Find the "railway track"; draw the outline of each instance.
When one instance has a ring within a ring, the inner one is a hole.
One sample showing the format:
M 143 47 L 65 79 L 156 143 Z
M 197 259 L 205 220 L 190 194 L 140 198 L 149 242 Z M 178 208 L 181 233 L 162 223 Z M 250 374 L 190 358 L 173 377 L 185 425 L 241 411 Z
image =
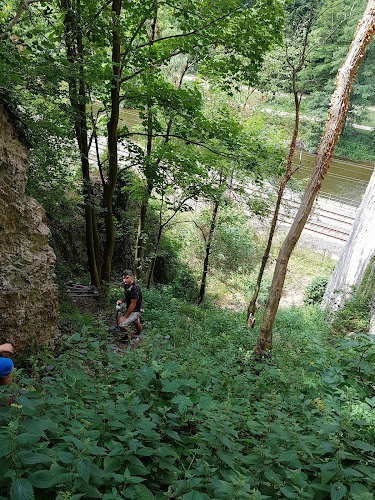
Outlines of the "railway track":
M 350 230 L 352 223 L 348 231 L 342 231 L 323 224 L 316 223 L 308 220 L 304 226 L 304 230 L 310 231 L 319 234 L 333 238 L 341 241 L 346 242 L 350 234 Z M 294 215 L 286 214 L 282 212 L 279 212 L 279 222 L 286 223 L 290 225 L 294 219 Z
M 355 212 L 352 206 L 338 203 L 323 196 L 315 201 L 313 209 L 308 220 L 305 225 L 304 230 L 310 231 L 319 234 L 344 242 L 346 242 L 348 238 L 355 219 Z M 279 215 L 279 222 L 290 225 L 295 216 L 300 203 L 299 199 L 295 199 L 295 195 L 290 194 L 285 196 Z M 119 146 L 119 165 L 123 167 L 128 164 L 125 160 L 128 156 L 128 152 L 126 146 Z M 102 155 L 106 152 L 106 143 L 104 138 L 100 137 L 98 146 L 99 154 Z M 89 154 L 90 159 L 95 163 L 97 159 L 95 145 L 92 144 Z M 263 197 L 265 193 L 260 193 L 251 186 L 247 186 L 248 194 Z

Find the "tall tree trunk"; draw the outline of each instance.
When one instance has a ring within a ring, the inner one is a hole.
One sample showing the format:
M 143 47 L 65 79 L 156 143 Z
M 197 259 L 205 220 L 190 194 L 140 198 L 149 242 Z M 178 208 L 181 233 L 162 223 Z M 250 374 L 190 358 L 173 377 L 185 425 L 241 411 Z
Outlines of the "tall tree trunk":
M 157 258 L 157 254 L 159 247 L 162 233 L 163 229 L 163 225 L 161 224 L 160 223 L 156 241 L 154 249 L 154 254 L 151 263 L 150 269 L 148 274 L 147 283 L 147 289 L 149 290 L 151 286 L 153 276 L 155 268 Z
M 164 228 L 166 224 L 162 224 L 162 218 L 163 202 L 160 208 L 159 227 L 155 245 L 154 250 L 154 255 L 152 259 L 147 278 L 147 290 L 149 290 L 151 286 L 152 279 L 154 274 L 156 261 L 161 237 Z M 189 57 L 187 54 L 185 65 L 180 75 L 176 84 L 176 88 L 179 89 L 182 87 L 182 82 L 186 73 L 189 68 Z M 170 135 L 173 121 L 173 117 L 168 120 L 166 131 L 165 134 L 164 145 L 168 143 L 170 139 Z M 144 219 L 144 225 L 146 220 L 147 207 L 142 204 L 143 212 L 141 211 L 141 218 L 140 220 Z M 157 169 L 160 164 L 162 158 L 160 156 L 155 163 Z M 175 216 L 172 216 L 167 220 L 169 221 Z M 151 193 L 150 191 L 148 199 L 150 198 Z
M 151 157 L 153 141 L 153 126 L 152 103 L 150 98 L 147 105 L 147 134 L 146 155 L 145 159 L 146 165 L 145 171 L 146 181 L 146 190 L 144 199 L 142 201 L 136 241 L 135 256 L 135 275 L 136 279 L 142 278 L 143 273 L 142 266 L 144 258 L 145 234 L 145 230 L 148 206 L 149 201 L 153 188 L 153 181 L 155 173 L 151 163 Z M 157 6 L 155 3 L 155 14 L 148 37 L 150 42 L 150 50 L 155 37 L 157 18 Z M 148 66 L 148 72 L 149 80 L 151 80 L 152 68 L 152 59 L 150 58 Z
M 261 322 L 260 329 L 255 348 L 255 353 L 260 357 L 268 355 L 272 347 L 272 329 L 281 296 L 289 259 L 303 229 L 314 202 L 316 195 L 319 190 L 328 170 L 333 152 L 338 140 L 346 118 L 348 103 L 353 81 L 360 63 L 364 55 L 367 46 L 370 42 L 375 30 L 375 0 L 369 0 L 363 17 L 359 24 L 353 41 L 350 47 L 344 63 L 338 73 L 336 88 L 331 100 L 330 113 L 318 149 L 311 176 L 304 193 L 300 207 L 279 253 L 270 290 L 269 296 Z
M 294 129 L 290 145 L 285 171 L 280 183 L 276 204 L 265 251 L 262 260 L 253 295 L 248 307 L 247 316 L 247 326 L 252 328 L 256 322 L 254 316 L 256 308 L 256 304 L 265 268 L 267 264 L 280 209 L 282 199 L 286 186 L 293 174 L 292 165 L 293 156 L 295 152 L 299 129 L 299 114 L 301 98 L 301 94 L 297 88 L 297 75 L 304 67 L 305 63 L 309 36 L 311 32 L 314 17 L 314 13 L 317 7 L 317 0 L 310 0 L 310 7 L 305 28 L 305 32 L 301 46 L 301 51 L 295 64 L 290 54 L 286 43 L 286 60 L 292 71 L 292 85 L 295 107 L 295 116 Z
M 300 98 L 296 89 L 296 73 L 293 71 L 293 88 L 295 104 L 295 115 L 294 130 L 290 146 L 284 174 L 280 183 L 274 213 L 272 219 L 267 244 L 262 259 L 261 266 L 259 271 L 255 288 L 247 310 L 247 325 L 250 329 L 254 326 L 255 320 L 254 316 L 256 308 L 256 304 L 265 268 L 267 264 L 272 243 L 275 231 L 282 199 L 284 192 L 286 186 L 293 174 L 292 165 L 292 161 L 296 146 L 299 128 L 299 118 Z
M 112 70 L 111 93 L 111 114 L 109 122 L 107 123 L 108 137 L 108 177 L 103 189 L 103 199 L 104 217 L 106 233 L 101 279 L 108 283 L 110 279 L 111 264 L 115 241 L 115 234 L 112 205 L 113 193 L 116 185 L 118 172 L 118 156 L 117 147 L 118 133 L 117 131 L 119 118 L 120 92 L 121 64 L 121 56 L 119 28 L 122 0 L 113 0 L 112 5 L 113 26 L 112 41 Z
M 80 25 L 79 5 L 73 10 L 71 3 L 67 0 L 62 0 L 61 5 L 65 13 L 64 18 L 65 41 L 67 52 L 67 58 L 71 66 L 71 76 L 69 80 L 69 92 L 70 100 L 74 113 L 74 120 L 75 132 L 80 154 L 83 183 L 83 192 L 85 212 L 86 240 L 86 246 L 91 283 L 98 288 L 100 288 L 100 282 L 98 266 L 98 260 L 100 257 L 100 252 L 95 243 L 98 239 L 95 211 L 92 204 L 92 191 L 88 155 L 88 145 L 86 111 L 85 75 L 84 71 L 82 34 Z M 78 65 L 78 77 L 76 69 Z
M 146 186 L 145 195 L 142 201 L 136 242 L 135 257 L 135 276 L 138 281 L 143 275 L 142 266 L 144 258 L 145 238 L 145 230 L 149 200 L 153 189 L 153 184 L 154 170 L 151 164 L 151 159 L 153 135 L 153 124 L 151 104 L 149 104 L 148 107 L 147 141 L 146 148 L 146 158 L 145 156 L 146 166 L 145 172 L 146 178 Z
M 206 244 L 206 249 L 203 270 L 201 282 L 200 290 L 197 302 L 199 306 L 201 304 L 204 298 L 205 293 L 207 276 L 208 270 L 210 251 L 213 237 L 216 225 L 216 221 L 219 207 L 219 202 L 215 202 L 212 214 L 211 219 L 210 229 Z

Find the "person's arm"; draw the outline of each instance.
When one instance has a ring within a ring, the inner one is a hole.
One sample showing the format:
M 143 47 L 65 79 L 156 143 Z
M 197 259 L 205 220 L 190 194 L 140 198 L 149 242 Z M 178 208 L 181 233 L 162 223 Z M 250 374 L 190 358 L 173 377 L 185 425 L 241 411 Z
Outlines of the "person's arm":
M 8 343 L 5 343 L 0 345 L 0 352 L 8 352 L 13 354 L 13 348 L 12 344 Z
M 116 303 L 118 305 L 119 305 L 125 302 L 126 300 L 126 298 L 125 295 L 123 299 L 118 299 Z

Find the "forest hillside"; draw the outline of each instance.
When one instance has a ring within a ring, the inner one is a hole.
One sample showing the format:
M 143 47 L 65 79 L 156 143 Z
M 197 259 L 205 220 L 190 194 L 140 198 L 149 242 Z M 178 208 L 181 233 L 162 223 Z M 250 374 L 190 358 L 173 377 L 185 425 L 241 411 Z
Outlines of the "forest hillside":
M 188 0 L 170 2 L 129 0 L 2 0 L 0 8 L 0 500 L 161 499 L 339 499 L 371 500 L 375 492 L 375 347 L 373 337 L 375 314 L 375 234 L 372 230 L 375 151 L 375 90 L 373 79 L 375 0 L 359 0 L 352 6 L 340 0 Z M 343 298 L 337 308 L 329 301 L 332 293 Z

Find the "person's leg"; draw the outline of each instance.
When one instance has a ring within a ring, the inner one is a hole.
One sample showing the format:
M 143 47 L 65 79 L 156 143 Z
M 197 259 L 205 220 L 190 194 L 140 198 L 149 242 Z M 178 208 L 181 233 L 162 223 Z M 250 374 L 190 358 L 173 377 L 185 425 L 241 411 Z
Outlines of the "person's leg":
M 138 321 L 139 322 L 134 322 L 134 325 L 137 331 L 137 335 L 140 335 L 142 332 L 142 326 L 140 322 Z
M 134 324 L 137 331 L 137 334 L 140 334 L 142 330 L 142 326 L 140 324 L 139 319 L 140 313 L 138 312 L 132 312 L 129 316 L 129 317 L 124 319 L 124 316 L 120 317 L 118 321 L 118 325 L 121 330 L 131 335 L 131 324 Z M 139 326 L 136 325 L 138 324 Z
M 13 377 L 13 372 L 12 370 L 9 374 L 1 378 L 0 379 L 0 385 L 10 385 L 12 383 Z

